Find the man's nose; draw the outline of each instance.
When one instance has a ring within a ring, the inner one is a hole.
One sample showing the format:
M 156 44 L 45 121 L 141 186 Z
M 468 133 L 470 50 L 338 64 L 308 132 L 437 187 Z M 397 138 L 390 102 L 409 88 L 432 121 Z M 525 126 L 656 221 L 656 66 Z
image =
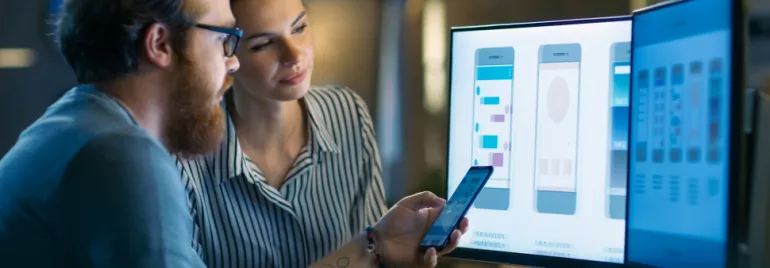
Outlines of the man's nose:
M 233 73 L 237 71 L 239 69 L 240 65 L 239 61 L 236 55 L 231 57 L 228 57 L 226 60 L 226 64 L 227 72 L 229 73 Z

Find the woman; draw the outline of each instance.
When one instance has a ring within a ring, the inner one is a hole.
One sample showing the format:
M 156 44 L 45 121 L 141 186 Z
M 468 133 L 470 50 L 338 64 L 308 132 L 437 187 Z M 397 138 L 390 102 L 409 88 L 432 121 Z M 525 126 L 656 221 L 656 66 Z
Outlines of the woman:
M 379 158 L 371 118 L 363 101 L 349 89 L 340 87 L 310 88 L 313 65 L 313 46 L 308 17 L 301 0 L 233 0 L 231 6 L 239 27 L 245 33 L 236 54 L 240 62 L 240 71 L 234 74 L 233 86 L 222 105 L 228 116 L 226 137 L 219 151 L 211 155 L 179 162 L 185 182 L 196 227 L 196 246 L 209 267 L 305 267 L 342 245 L 378 220 L 386 210 Z

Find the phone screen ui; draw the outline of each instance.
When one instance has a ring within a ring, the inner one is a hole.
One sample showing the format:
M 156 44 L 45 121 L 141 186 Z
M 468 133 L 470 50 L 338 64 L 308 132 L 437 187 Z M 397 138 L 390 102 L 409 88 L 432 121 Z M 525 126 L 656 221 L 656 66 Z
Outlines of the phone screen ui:
M 482 191 L 475 204 L 475 208 L 495 210 L 505 210 L 509 209 L 511 179 L 512 175 L 511 162 L 512 133 L 513 85 L 514 51 L 513 47 L 496 47 L 492 48 L 481 48 L 476 51 L 476 64 L 473 117 L 473 138 L 475 142 L 471 144 L 472 166 L 493 166 L 495 170 L 490 180 Z
M 562 214 L 574 214 L 576 210 L 577 175 L 576 171 L 577 155 L 579 97 L 580 91 L 580 74 L 581 48 L 580 44 L 555 44 L 540 46 L 540 61 L 538 71 L 538 85 L 537 92 L 535 161 L 536 209 L 539 213 Z
M 612 45 L 611 53 L 610 76 L 610 115 L 609 137 L 610 135 L 609 148 L 606 215 L 611 219 L 616 219 L 620 220 L 625 219 L 627 187 L 627 170 L 629 102 L 630 76 L 631 64 L 630 66 L 631 49 L 630 42 L 619 42 Z

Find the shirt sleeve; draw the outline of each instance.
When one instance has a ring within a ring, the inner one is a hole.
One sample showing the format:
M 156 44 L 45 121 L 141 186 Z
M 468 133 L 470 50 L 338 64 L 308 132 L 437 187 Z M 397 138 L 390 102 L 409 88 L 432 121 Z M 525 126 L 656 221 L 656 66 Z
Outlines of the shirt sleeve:
M 52 218 L 51 222 L 55 232 L 70 248 L 64 250 L 70 251 L 80 267 L 205 267 L 192 247 L 192 224 L 181 180 L 171 157 L 162 147 L 147 136 L 133 133 L 119 133 L 100 136 L 90 141 L 71 161 L 56 192 L 50 201 Z
M 355 99 L 359 117 L 362 127 L 362 134 L 364 157 L 364 179 L 361 181 L 362 185 L 354 203 L 354 211 L 351 215 L 351 225 L 352 223 L 351 233 L 355 234 L 363 232 L 366 226 L 374 225 L 383 215 L 387 209 L 383 181 L 383 174 L 374 127 L 369 113 L 368 108 L 362 99 L 356 95 Z

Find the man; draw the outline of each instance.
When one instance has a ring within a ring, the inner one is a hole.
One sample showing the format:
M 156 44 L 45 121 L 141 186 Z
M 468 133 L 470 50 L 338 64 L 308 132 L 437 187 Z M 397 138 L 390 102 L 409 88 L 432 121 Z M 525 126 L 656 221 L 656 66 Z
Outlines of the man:
M 186 155 L 202 153 L 215 148 L 222 136 L 222 115 L 219 106 L 226 74 L 238 69 L 238 61 L 232 54 L 238 38 L 228 1 L 134 0 L 73 0 L 65 2 L 58 32 L 58 40 L 65 57 L 82 85 L 71 90 L 49 108 L 43 116 L 22 133 L 16 144 L 0 162 L 0 259 L 3 267 L 194 267 L 203 266 L 198 255 L 192 248 L 192 226 L 183 188 L 176 168 L 169 153 Z
M 0 162 L 0 267 L 204 267 L 193 247 L 192 222 L 181 180 L 170 153 L 186 156 L 208 152 L 217 146 L 222 136 L 224 123 L 219 104 L 226 85 L 225 75 L 238 69 L 238 60 L 232 56 L 240 37 L 227 0 L 69 0 L 64 5 L 58 36 L 62 52 L 83 86 L 74 88 L 50 107 L 43 116 L 23 132 L 16 144 Z M 434 266 L 438 253 L 432 248 L 421 254 L 417 245 L 445 202 L 429 193 L 421 193 L 404 199 L 389 211 L 367 235 L 362 234 L 318 263 L 318 267 L 348 262 L 353 268 L 378 265 L 370 249 L 379 254 L 383 262 L 398 267 L 417 265 Z M 452 236 L 453 248 L 467 227 L 466 220 Z

